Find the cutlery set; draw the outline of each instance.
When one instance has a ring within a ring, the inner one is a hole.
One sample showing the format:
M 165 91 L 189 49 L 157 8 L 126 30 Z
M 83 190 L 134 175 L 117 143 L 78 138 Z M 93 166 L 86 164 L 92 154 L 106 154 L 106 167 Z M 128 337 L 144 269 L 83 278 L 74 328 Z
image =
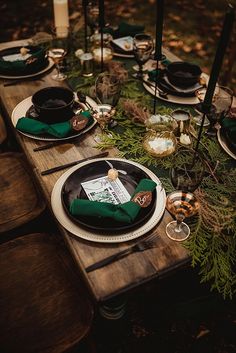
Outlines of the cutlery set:
M 62 165 L 58 166 L 45 170 L 41 172 L 41 175 L 48 175 L 55 172 L 71 167 L 81 163 L 87 161 L 97 158 L 100 158 L 108 156 L 109 153 L 107 152 L 102 152 L 102 153 L 79 160 L 75 161 Z
M 85 271 L 88 273 L 95 270 L 99 269 L 114 262 L 119 260 L 131 254 L 138 252 L 142 252 L 146 250 L 155 248 L 157 247 L 156 240 L 156 235 L 155 233 L 146 237 L 146 239 L 140 241 L 130 247 L 127 248 L 114 254 L 103 259 L 85 268 Z
M 36 152 L 52 148 L 53 147 L 60 146 L 58 145 L 71 144 L 71 143 L 75 144 L 81 140 L 82 135 L 72 139 L 68 140 L 64 140 L 54 141 L 41 146 L 39 146 L 33 149 L 34 152 Z

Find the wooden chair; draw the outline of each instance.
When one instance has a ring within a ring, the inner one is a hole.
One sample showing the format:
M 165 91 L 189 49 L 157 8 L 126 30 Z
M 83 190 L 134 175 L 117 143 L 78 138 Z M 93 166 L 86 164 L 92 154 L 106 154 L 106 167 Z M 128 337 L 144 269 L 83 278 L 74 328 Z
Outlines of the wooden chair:
M 7 152 L 0 154 L 0 188 L 1 192 L 0 215 L 0 243 L 6 234 L 11 231 L 34 219 L 42 213 L 45 208 L 45 204 L 40 197 L 39 191 L 33 180 L 33 179 L 28 170 L 28 167 L 21 154 L 12 152 Z
M 0 155 L 0 195 L 1 199 L 0 206 L 0 243 L 15 237 L 14 230 L 15 230 L 35 219 L 41 214 L 45 208 L 45 204 L 40 195 L 38 188 L 34 182 L 33 178 L 28 169 L 28 164 L 23 160 L 23 155 L 17 152 L 2 152 Z M 2 145 L 7 136 L 3 119 L 0 114 L 0 145 Z M 20 235 L 20 231 L 15 233 Z
M 57 353 L 74 351 L 89 332 L 93 317 L 93 308 L 84 288 L 82 282 L 74 268 L 74 264 L 66 249 L 55 241 L 55 235 L 39 233 L 24 236 L 0 245 L 0 351 L 6 353 Z

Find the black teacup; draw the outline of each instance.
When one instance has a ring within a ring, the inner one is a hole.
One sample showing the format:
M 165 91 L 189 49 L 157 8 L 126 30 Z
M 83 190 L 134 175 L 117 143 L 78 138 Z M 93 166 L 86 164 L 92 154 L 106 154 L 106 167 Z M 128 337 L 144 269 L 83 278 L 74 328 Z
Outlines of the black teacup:
M 66 121 L 70 119 L 74 115 L 73 111 L 74 99 L 74 95 L 72 91 L 66 88 L 60 87 L 47 87 L 36 92 L 32 97 L 32 102 L 35 109 L 39 116 L 39 120 L 48 124 L 58 123 Z

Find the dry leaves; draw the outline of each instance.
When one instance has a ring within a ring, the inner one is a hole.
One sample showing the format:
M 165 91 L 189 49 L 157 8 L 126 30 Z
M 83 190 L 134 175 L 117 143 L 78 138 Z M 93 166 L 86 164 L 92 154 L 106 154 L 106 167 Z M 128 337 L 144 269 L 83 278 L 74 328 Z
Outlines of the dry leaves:
M 140 106 L 132 100 L 127 100 L 123 102 L 123 108 L 126 113 L 128 117 L 130 117 L 133 122 L 136 123 L 140 123 L 145 124 L 145 121 L 150 117 L 150 113 L 147 109 L 142 106 Z

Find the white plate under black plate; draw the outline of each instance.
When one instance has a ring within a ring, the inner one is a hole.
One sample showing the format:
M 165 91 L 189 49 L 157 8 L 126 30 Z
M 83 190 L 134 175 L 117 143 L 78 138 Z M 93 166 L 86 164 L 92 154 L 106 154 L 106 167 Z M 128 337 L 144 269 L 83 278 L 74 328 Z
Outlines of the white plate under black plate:
M 164 91 L 175 96 L 184 97 L 195 97 L 195 92 L 199 89 L 203 89 L 202 85 L 201 85 L 198 83 L 190 87 L 186 88 L 182 88 L 172 85 L 165 74 L 163 74 L 163 75 L 159 81 L 158 82 L 158 87 Z
M 51 58 L 50 59 L 49 57 L 47 66 L 43 69 L 39 70 L 38 72 L 26 75 L 4 75 L 0 74 L 0 78 L 7 79 L 23 79 L 28 78 L 35 77 L 39 75 L 43 74 L 50 70 L 54 65 L 54 63 Z
M 200 103 L 200 100 L 196 97 L 195 96 L 191 97 L 184 97 L 176 96 L 172 94 L 168 94 L 167 98 L 160 96 L 158 91 L 157 89 L 156 96 L 156 97 L 167 102 L 172 102 L 170 103 L 189 105 L 194 105 Z M 150 86 L 144 82 L 143 81 L 143 85 L 146 90 L 153 95 L 155 95 L 155 87 Z M 146 78 L 147 80 L 147 75 Z
M 131 59 L 135 57 L 134 56 L 133 54 L 127 54 L 123 53 L 113 52 L 113 56 L 117 57 L 130 59 L 131 57 Z
M 231 157 L 236 160 L 236 152 L 231 148 L 227 142 L 227 140 L 222 129 L 220 128 L 218 128 L 217 133 L 217 138 L 219 143 L 226 153 Z
M 18 130 L 19 132 L 20 133 L 30 138 L 43 141 L 49 141 L 68 140 L 74 138 L 83 134 L 92 129 L 95 124 L 96 124 L 96 120 L 94 120 L 92 124 L 91 124 L 87 127 L 77 133 L 71 135 L 63 138 L 55 138 L 57 137 L 39 135 L 35 135 L 28 133 L 22 132 Z M 32 97 L 30 96 L 25 99 L 18 104 L 14 109 L 11 116 L 12 123 L 15 128 L 16 126 L 17 122 L 20 118 L 25 117 L 27 112 L 30 108 L 32 105 Z M 86 97 L 88 103 L 89 103 L 96 109 L 97 105 L 90 97 Z
M 111 45 L 113 49 L 113 55 L 117 57 L 130 58 L 134 58 L 134 55 L 132 51 L 128 51 L 128 52 L 124 50 L 117 45 L 115 43 L 111 42 Z
M 135 229 L 147 221 L 154 211 L 156 202 L 156 190 L 153 192 L 151 204 L 147 207 L 141 209 L 138 216 L 132 224 L 124 224 L 109 218 L 103 218 L 88 216 L 72 216 L 69 211 L 71 202 L 75 199 L 88 199 L 81 185 L 82 183 L 102 177 L 106 176 L 111 167 L 119 171 L 119 178 L 122 183 L 130 195 L 131 197 L 141 179 L 150 179 L 148 175 L 143 170 L 136 166 L 123 161 L 112 160 L 112 161 L 101 160 L 96 162 L 92 161 L 84 166 L 78 169 L 69 176 L 65 182 L 62 189 L 62 204 L 69 218 L 70 218 L 81 226 L 91 231 L 106 232 L 121 232 Z
M 165 190 L 162 187 L 159 178 L 151 171 L 147 168 L 135 162 L 119 158 L 111 158 L 101 159 L 102 158 L 93 160 L 94 164 L 102 160 L 106 160 L 111 162 L 118 161 L 129 164 L 131 166 L 135 166 L 145 173 L 157 184 L 156 191 L 156 201 L 154 210 L 147 222 L 135 229 L 124 231 L 118 234 L 112 232 L 100 233 L 96 231 L 92 231 L 80 226 L 78 223 L 73 221 L 67 214 L 62 204 L 61 194 L 64 183 L 69 178 L 72 173 L 90 163 L 91 161 L 84 162 L 70 169 L 59 178 L 55 184 L 51 196 L 51 204 L 54 215 L 61 225 L 69 232 L 79 237 L 93 242 L 108 243 L 112 243 L 125 242 L 139 237 L 147 233 L 157 225 L 161 219 L 165 210 L 166 198 Z

